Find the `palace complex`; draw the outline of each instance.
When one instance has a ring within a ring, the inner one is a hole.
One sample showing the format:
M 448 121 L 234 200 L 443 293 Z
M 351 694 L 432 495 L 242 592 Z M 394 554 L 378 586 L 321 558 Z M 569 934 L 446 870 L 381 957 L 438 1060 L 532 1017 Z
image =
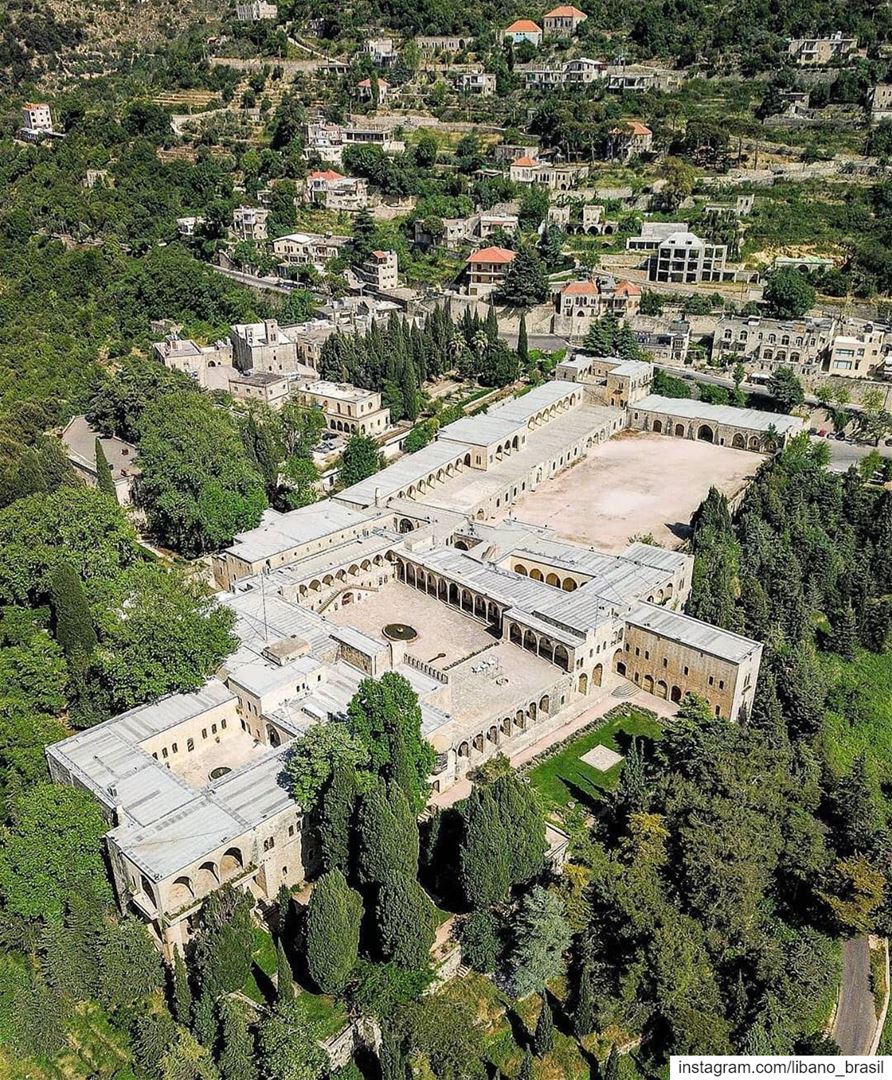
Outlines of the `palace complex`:
M 281 782 L 290 741 L 343 713 L 363 678 L 396 671 L 409 681 L 420 699 L 424 732 L 437 753 L 431 787 L 440 793 L 499 750 L 511 754 L 558 732 L 583 706 L 624 686 L 676 703 L 693 691 L 730 722 L 746 718 L 756 689 L 762 645 L 683 614 L 692 576 L 692 556 L 638 541 L 611 555 L 564 539 L 558 531 L 514 520 L 510 507 L 566 468 L 587 469 L 586 457 L 607 440 L 633 429 L 762 451 L 783 443 L 803 425 L 795 418 L 652 396 L 650 365 L 578 354 L 560 366 L 556 380 L 442 428 L 434 442 L 327 500 L 286 514 L 268 510 L 259 527 L 240 535 L 213 560 L 220 601 L 234 611 L 240 646 L 205 688 L 131 710 L 48 749 L 52 777 L 91 790 L 109 816 L 109 857 L 122 905 L 131 903 L 153 928 L 168 955 L 186 944 L 203 898 L 223 881 L 240 881 L 272 900 L 282 884 L 298 884 L 315 862 L 300 811 Z

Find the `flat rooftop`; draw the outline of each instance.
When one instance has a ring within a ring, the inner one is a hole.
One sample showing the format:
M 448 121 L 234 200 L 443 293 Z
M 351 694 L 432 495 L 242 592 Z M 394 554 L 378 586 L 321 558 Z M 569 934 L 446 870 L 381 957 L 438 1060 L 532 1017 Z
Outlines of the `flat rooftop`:
M 688 535 L 691 517 L 712 486 L 731 497 L 752 479 L 764 459 L 763 455 L 687 439 L 677 439 L 651 433 L 626 431 L 592 448 L 578 464 L 548 480 L 496 516 L 499 521 L 509 516 L 528 524 L 549 527 L 562 538 L 603 551 L 617 553 L 627 548 L 631 536 L 651 534 L 658 544 L 676 549 Z

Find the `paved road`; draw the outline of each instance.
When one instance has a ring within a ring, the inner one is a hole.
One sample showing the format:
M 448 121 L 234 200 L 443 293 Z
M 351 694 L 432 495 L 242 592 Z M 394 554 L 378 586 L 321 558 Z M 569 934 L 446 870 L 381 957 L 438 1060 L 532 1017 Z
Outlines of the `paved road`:
M 866 936 L 844 942 L 843 948 L 843 968 L 840 1001 L 833 1029 L 833 1036 L 844 1055 L 869 1055 L 876 1030 L 877 1020 L 874 1008 L 874 1000 L 870 987 L 869 973 L 870 963 L 868 941 Z

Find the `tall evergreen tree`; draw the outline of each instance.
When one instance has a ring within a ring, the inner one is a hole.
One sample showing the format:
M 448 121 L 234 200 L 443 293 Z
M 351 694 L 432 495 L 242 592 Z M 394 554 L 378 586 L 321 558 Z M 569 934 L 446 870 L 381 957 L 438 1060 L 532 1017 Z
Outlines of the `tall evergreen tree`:
M 518 1080 L 533 1080 L 533 1057 L 529 1050 L 525 1050 L 518 1075 Z
M 554 1041 L 555 1028 L 552 1010 L 549 1003 L 547 992 L 542 995 L 542 1006 L 537 1021 L 533 1037 L 532 1047 L 535 1056 L 540 1058 L 551 1051 Z
M 533 788 L 514 773 L 497 778 L 492 784 L 492 796 L 495 802 L 510 858 L 510 883 L 517 884 L 528 881 L 543 869 L 547 847 L 545 836 L 545 820 Z
M 193 1006 L 193 996 L 185 963 L 178 949 L 174 955 L 173 965 L 171 970 L 172 986 L 173 1010 L 176 1020 L 183 1025 L 188 1025 L 191 1019 Z
M 407 1080 L 411 1075 L 411 1071 L 401 1040 L 390 1024 L 383 1024 L 381 1045 L 379 1053 L 381 1080 Z
M 459 853 L 459 880 L 467 902 L 472 908 L 483 909 L 503 900 L 507 893 L 511 880 L 511 856 L 507 847 L 497 804 L 489 785 L 473 789 L 462 810 L 463 832 Z
M 357 818 L 358 851 L 357 855 L 358 877 L 362 884 L 380 884 L 398 877 L 414 878 L 417 874 L 420 842 L 417 825 L 406 809 L 404 796 L 401 803 L 395 789 L 390 799 L 383 781 L 379 781 L 363 794 Z
M 577 1038 L 581 1038 L 593 1031 L 596 1024 L 594 983 L 591 962 L 583 962 L 579 974 L 579 980 L 576 990 L 574 1006 L 572 1015 L 573 1029 Z
M 117 503 L 117 494 L 111 470 L 100 439 L 96 437 L 95 442 L 95 456 L 97 479 L 97 488 L 103 494 L 113 498 Z
M 319 835 L 323 871 L 338 869 L 348 878 L 352 877 L 353 869 L 352 841 L 353 823 L 358 795 L 354 769 L 336 766 L 328 784 L 321 797 L 319 815 Z
M 527 367 L 529 362 L 529 353 L 528 336 L 525 311 L 523 311 L 520 318 L 517 349 L 517 356 L 524 371 Z
M 619 1055 L 615 1043 L 611 1048 L 603 1070 L 603 1080 L 619 1080 Z
M 67 562 L 60 562 L 52 574 L 50 581 L 50 594 L 55 626 L 55 635 L 73 671 L 82 672 L 88 666 L 91 656 L 97 645 L 97 639 L 84 589 L 79 575 Z
M 362 911 L 362 901 L 358 894 L 350 888 L 340 870 L 334 869 L 322 875 L 314 887 L 307 914 L 306 933 L 307 967 L 315 983 L 326 993 L 339 993 L 357 962 Z
M 851 603 L 845 605 L 835 620 L 831 637 L 831 644 L 834 651 L 844 659 L 850 661 L 854 659 L 855 651 L 858 641 L 858 627 L 855 612 Z
M 238 1002 L 228 998 L 221 1001 L 220 1010 L 220 1051 L 218 1062 L 221 1080 L 257 1080 L 258 1072 L 255 1060 L 253 1040 L 248 1023 Z
M 407 877 L 397 877 L 384 882 L 378 890 L 375 912 L 375 919 L 379 950 L 382 958 L 408 970 L 425 968 L 430 961 L 430 950 L 434 942 L 436 927 L 436 915 L 432 902 L 415 879 Z
M 276 1001 L 283 1003 L 288 1003 L 294 999 L 295 994 L 292 969 L 285 951 L 281 936 L 276 943 L 276 974 L 277 978 Z

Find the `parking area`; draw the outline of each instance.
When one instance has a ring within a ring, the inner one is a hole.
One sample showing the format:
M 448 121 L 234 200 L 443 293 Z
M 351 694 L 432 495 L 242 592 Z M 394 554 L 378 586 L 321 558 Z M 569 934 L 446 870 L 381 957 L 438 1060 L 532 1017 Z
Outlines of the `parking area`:
M 732 498 L 750 481 L 764 460 L 763 455 L 691 440 L 677 439 L 646 432 L 625 432 L 593 448 L 577 465 L 546 482 L 511 506 L 511 516 L 527 523 L 548 526 L 569 540 L 609 552 L 622 551 L 632 536 L 650 534 L 662 547 L 678 547 L 688 535 L 690 519 L 712 485 Z

